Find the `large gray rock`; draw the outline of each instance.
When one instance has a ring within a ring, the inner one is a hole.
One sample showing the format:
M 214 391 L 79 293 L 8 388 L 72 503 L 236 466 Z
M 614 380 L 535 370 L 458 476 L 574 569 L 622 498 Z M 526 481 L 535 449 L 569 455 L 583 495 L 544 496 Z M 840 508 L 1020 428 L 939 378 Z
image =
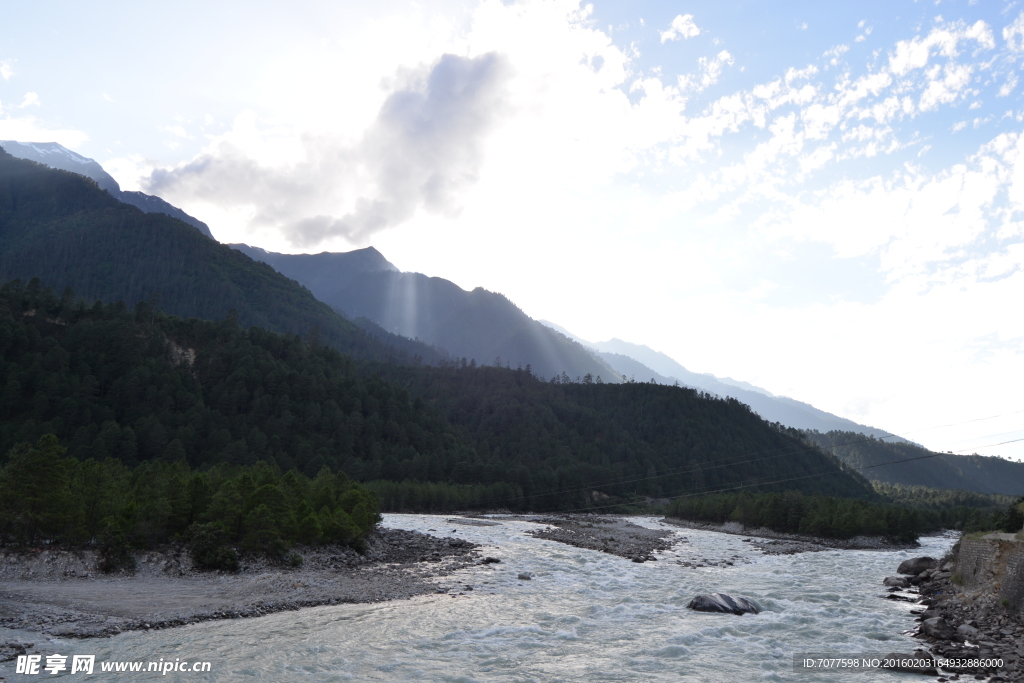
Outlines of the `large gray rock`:
M 957 634 L 954 630 L 945 620 L 940 617 L 933 617 L 923 621 L 920 629 L 922 634 L 941 640 L 954 640 Z
M 969 641 L 977 643 L 980 633 L 978 629 L 968 624 L 962 624 L 956 628 L 957 637 L 962 640 Z
M 728 613 L 739 615 L 746 613 L 756 614 L 760 611 L 758 606 L 752 600 L 740 597 L 736 598 L 723 593 L 715 593 L 708 595 L 699 595 L 693 598 L 686 606 L 690 609 L 705 612 Z
M 900 574 L 916 576 L 929 569 L 937 568 L 938 562 L 936 559 L 929 557 L 919 557 L 906 560 L 901 563 L 896 571 Z
M 889 587 L 904 588 L 909 586 L 909 579 L 902 577 L 886 577 L 883 581 L 883 585 Z

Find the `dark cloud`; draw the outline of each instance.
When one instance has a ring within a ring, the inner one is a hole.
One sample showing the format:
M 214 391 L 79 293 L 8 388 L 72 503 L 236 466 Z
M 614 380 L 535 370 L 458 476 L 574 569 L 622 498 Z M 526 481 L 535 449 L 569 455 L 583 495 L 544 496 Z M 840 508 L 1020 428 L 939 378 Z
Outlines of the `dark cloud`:
M 312 246 L 326 238 L 340 235 L 356 241 L 409 219 L 419 207 L 448 216 L 458 213 L 460 191 L 478 180 L 483 143 L 502 113 L 509 69 L 506 60 L 495 52 L 471 58 L 447 54 L 431 67 L 407 75 L 385 101 L 372 125 L 358 144 L 346 147 L 328 138 L 309 136 L 303 139 L 307 159 L 289 169 L 264 167 L 228 142 L 180 167 L 154 171 L 148 180 L 146 191 L 180 198 L 189 197 L 225 205 L 256 205 L 255 224 L 277 226 L 296 246 Z M 331 215 L 329 208 L 346 201 L 353 208 L 345 215 Z

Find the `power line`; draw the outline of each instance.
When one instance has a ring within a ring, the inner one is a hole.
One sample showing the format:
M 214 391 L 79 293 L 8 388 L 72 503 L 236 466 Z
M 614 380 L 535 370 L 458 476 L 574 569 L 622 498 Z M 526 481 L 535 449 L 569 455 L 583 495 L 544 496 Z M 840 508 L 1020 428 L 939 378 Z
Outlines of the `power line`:
M 908 432 L 905 434 L 911 434 L 949 427 L 1000 418 L 1024 413 L 1024 410 L 1007 413 L 968 420 L 960 422 L 919 429 Z

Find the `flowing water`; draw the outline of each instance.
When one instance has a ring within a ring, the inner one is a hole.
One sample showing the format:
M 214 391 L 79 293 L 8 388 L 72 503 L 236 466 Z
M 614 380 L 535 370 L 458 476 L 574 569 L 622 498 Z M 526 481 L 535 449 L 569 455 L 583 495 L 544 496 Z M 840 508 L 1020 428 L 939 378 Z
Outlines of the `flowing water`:
M 912 551 L 832 551 L 783 556 L 763 556 L 739 536 L 692 530 L 675 530 L 688 541 L 644 564 L 525 535 L 536 524 L 503 520 L 498 527 L 446 526 L 443 516 L 385 515 L 385 526 L 458 536 L 486 546 L 483 553 L 501 558 L 501 564 L 475 567 L 454 577 L 474 588 L 459 597 L 439 594 L 381 604 L 328 606 L 250 619 L 219 621 L 148 633 L 129 632 L 107 640 L 36 642 L 39 650 L 95 654 L 98 662 L 114 660 L 210 660 L 211 674 L 121 674 L 117 680 L 316 681 L 586 681 L 826 681 L 853 676 L 853 681 L 919 679 L 913 675 L 882 672 L 855 674 L 793 672 L 793 653 L 880 654 L 911 651 L 918 642 L 900 634 L 913 626 L 909 604 L 884 600 L 883 577 L 893 574 L 900 560 L 916 555 L 940 556 L 951 546 L 952 538 L 922 538 L 922 548 Z M 739 616 L 691 612 L 684 607 L 695 594 L 716 591 L 753 598 L 764 608 L 760 614 Z M 680 566 L 677 561 L 723 560 L 737 556 L 734 566 L 693 568 Z M 653 517 L 633 520 L 649 528 L 661 526 Z M 8 681 L 58 678 L 11 675 Z M 91 677 L 73 674 L 70 679 L 103 680 L 98 671 Z M 532 581 L 516 579 L 521 572 L 533 573 Z

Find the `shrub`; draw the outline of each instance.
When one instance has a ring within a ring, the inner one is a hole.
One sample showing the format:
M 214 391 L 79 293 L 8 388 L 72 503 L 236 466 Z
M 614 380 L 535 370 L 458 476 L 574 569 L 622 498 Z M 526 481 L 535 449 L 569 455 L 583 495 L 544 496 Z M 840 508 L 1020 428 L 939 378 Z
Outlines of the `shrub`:
M 200 569 L 211 570 L 238 571 L 239 565 L 236 551 L 226 543 L 226 534 L 221 526 L 215 523 L 193 524 L 189 530 L 189 549 L 195 566 Z
M 99 540 L 98 548 L 99 552 L 99 567 L 102 572 L 108 574 L 118 572 L 134 572 L 136 568 L 136 563 L 134 555 L 124 532 L 119 525 L 108 519 Z

